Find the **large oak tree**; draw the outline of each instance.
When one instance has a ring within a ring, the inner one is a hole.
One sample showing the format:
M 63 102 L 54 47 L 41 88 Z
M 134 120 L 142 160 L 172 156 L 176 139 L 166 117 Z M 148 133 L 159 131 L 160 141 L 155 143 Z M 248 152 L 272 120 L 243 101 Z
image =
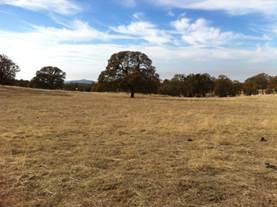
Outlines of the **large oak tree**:
M 0 84 L 10 84 L 15 79 L 16 73 L 20 71 L 18 66 L 10 59 L 6 56 L 4 55 L 0 55 Z
M 105 71 L 101 72 L 98 79 L 98 83 L 96 87 L 98 91 L 123 91 L 130 92 L 132 99 L 136 92 L 147 93 L 156 93 L 158 89 L 159 85 L 159 76 L 156 72 L 151 60 L 146 54 L 139 52 L 123 51 L 112 55 L 108 62 L 108 64 Z
M 36 88 L 51 89 L 62 89 L 64 85 L 64 80 L 67 74 L 60 69 L 56 67 L 48 66 L 49 67 L 44 67 L 40 70 L 36 72 L 36 76 L 32 79 L 31 84 L 31 86 Z

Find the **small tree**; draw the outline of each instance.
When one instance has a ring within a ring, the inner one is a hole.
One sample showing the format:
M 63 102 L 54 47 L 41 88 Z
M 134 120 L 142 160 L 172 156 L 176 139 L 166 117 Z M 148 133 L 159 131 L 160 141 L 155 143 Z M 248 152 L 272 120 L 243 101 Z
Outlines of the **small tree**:
M 159 75 L 155 71 L 155 67 L 153 66 L 151 61 L 146 54 L 139 52 L 124 51 L 112 55 L 108 62 L 108 64 L 105 71 L 101 72 L 98 79 L 98 84 L 94 88 L 95 90 L 100 91 L 126 91 L 131 93 L 131 98 L 135 98 L 134 97 L 135 92 L 150 93 L 156 93 L 158 89 L 159 85 Z
M 48 66 L 49 67 L 44 67 L 40 70 L 36 72 L 36 76 L 32 79 L 31 84 L 31 86 L 36 88 L 51 89 L 62 89 L 64 85 L 64 80 L 67 74 L 60 69 L 56 67 Z
M 9 84 L 14 81 L 16 74 L 16 73 L 20 71 L 18 66 L 10 59 L 6 56 L 4 55 L 0 55 L 0 84 Z

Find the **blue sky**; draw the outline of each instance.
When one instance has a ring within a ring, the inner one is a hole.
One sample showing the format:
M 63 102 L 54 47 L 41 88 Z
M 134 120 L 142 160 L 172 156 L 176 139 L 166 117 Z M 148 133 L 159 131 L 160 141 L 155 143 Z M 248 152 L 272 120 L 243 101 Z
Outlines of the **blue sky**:
M 83 78 L 97 80 L 98 74 L 104 69 L 111 54 L 123 50 L 137 50 L 146 53 L 153 61 L 161 78 L 169 78 L 178 73 L 188 73 L 207 72 L 215 76 L 226 74 L 233 79 L 244 80 L 245 78 L 260 72 L 264 72 L 277 76 L 277 0 L 145 0 L 42 0 L 0 0 L 0 53 L 6 54 L 16 62 L 22 69 L 17 78 L 31 79 L 41 67 L 51 65 L 59 67 L 67 73 L 67 79 L 71 80 Z

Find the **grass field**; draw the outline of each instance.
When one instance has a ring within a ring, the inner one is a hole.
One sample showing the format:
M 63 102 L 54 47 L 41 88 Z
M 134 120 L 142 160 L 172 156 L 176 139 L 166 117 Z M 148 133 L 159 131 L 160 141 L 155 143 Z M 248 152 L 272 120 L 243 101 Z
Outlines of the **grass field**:
M 191 99 L 138 95 L 134 100 L 125 94 L 105 94 L 34 90 L 8 87 L 0 87 L 0 207 L 26 206 L 43 207 L 82 207 L 167 206 L 173 207 L 186 206 L 216 206 L 233 207 L 237 206 L 262 207 L 277 206 L 277 133 L 277 96 L 260 96 L 254 97 Z M 268 142 L 260 141 L 263 136 Z

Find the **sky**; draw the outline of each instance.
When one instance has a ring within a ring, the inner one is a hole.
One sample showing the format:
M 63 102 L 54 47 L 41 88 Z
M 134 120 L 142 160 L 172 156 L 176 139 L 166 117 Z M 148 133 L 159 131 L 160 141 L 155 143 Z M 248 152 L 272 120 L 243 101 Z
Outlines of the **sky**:
M 0 54 L 5 54 L 15 62 L 21 69 L 16 78 L 30 79 L 34 76 L 36 71 L 45 66 L 54 66 L 58 67 L 67 73 L 67 80 L 73 80 L 84 79 L 97 80 L 99 73 L 105 69 L 109 57 L 116 52 L 128 50 L 144 52 L 153 60 L 153 64 L 160 75 L 161 79 L 170 78 L 175 74 L 206 73 L 216 76 L 224 74 L 235 80 L 243 80 L 252 75 L 263 72 L 273 75 L 277 75 L 277 0 L 104 0 L 0 0 Z

